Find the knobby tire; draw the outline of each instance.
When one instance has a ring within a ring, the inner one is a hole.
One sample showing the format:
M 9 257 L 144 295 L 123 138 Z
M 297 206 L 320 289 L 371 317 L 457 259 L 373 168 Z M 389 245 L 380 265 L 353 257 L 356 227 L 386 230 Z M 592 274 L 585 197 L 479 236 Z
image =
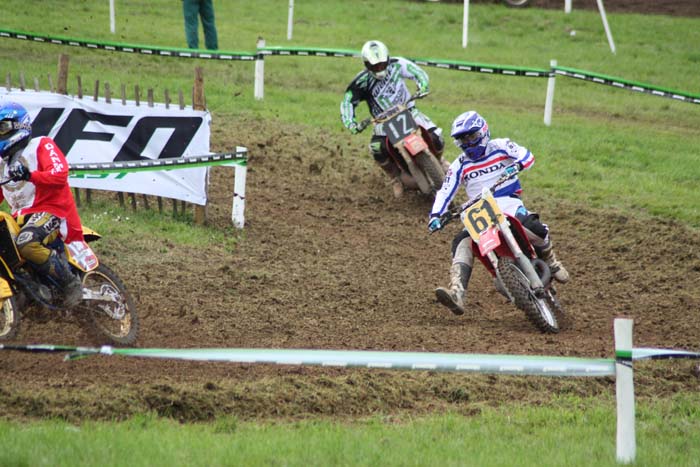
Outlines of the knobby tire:
M 555 333 L 559 332 L 559 327 L 557 323 L 555 313 L 551 305 L 551 301 L 547 299 L 541 299 L 541 305 L 548 307 L 553 320 L 553 324 L 548 323 L 539 310 L 537 300 L 531 293 L 528 287 L 520 280 L 522 274 L 515 263 L 511 258 L 501 258 L 498 264 L 498 272 L 505 286 L 508 290 L 513 298 L 515 306 L 524 312 L 528 320 L 538 329 L 544 333 Z
M 90 288 L 98 292 L 107 290 L 119 297 L 120 303 L 125 306 L 124 316 L 120 319 L 111 318 L 104 310 L 104 306 L 112 310 L 119 306 L 112 302 L 83 300 L 78 307 L 83 313 L 83 317 L 87 322 L 97 339 L 107 338 L 109 344 L 126 345 L 133 344 L 137 339 L 139 328 L 139 317 L 134 301 L 121 279 L 109 268 L 102 263 L 96 269 L 83 274 L 83 287 Z

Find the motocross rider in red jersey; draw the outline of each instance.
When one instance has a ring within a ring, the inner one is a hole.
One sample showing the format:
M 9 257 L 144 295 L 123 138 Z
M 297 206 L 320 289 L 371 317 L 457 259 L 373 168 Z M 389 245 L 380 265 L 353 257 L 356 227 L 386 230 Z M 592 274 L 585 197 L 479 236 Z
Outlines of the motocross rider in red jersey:
M 68 182 L 68 163 L 63 153 L 50 137 L 32 137 L 31 120 L 25 108 L 14 102 L 5 102 L 0 105 L 0 173 L 4 179 L 12 179 L 10 183 L 3 185 L 0 200 L 6 200 L 20 227 L 16 242 L 19 252 L 39 273 L 51 277 L 62 288 L 64 295 L 64 304 L 68 309 L 78 304 L 83 296 L 80 279 L 73 274 L 63 253 L 48 247 L 59 235 L 67 243 L 76 240 L 83 240 L 82 226 Z
M 505 168 L 517 162 L 521 171 L 531 168 L 534 163 L 534 156 L 529 150 L 506 138 L 491 139 L 487 122 L 477 112 L 469 111 L 458 116 L 453 123 L 451 133 L 455 143 L 463 152 L 459 157 L 452 162 L 441 188 L 436 195 L 430 216 L 428 229 L 432 232 L 441 228 L 440 216 L 447 210 L 459 187 L 464 185 L 469 199 L 481 194 L 482 190 L 492 186 L 503 174 Z M 548 264 L 555 280 L 563 283 L 569 281 L 569 275 L 553 251 L 548 226 L 540 221 L 538 214 L 527 210 L 520 197 L 522 190 L 518 177 L 514 175 L 510 180 L 500 186 L 493 195 L 502 211 L 517 218 L 523 225 L 528 237 L 539 257 Z M 448 289 L 440 288 L 435 290 L 438 301 L 456 314 L 463 314 L 466 290 L 473 266 L 473 254 L 471 248 L 471 240 L 465 228 L 453 239 L 452 250 L 451 282 Z
M 387 47 L 380 41 L 372 40 L 365 43 L 361 53 L 365 69 L 356 75 L 347 88 L 340 106 L 342 124 L 354 134 L 359 132 L 354 110 L 361 101 L 366 101 L 371 115 L 375 117 L 394 105 L 405 103 L 412 95 L 403 79 L 409 79 L 417 82 L 418 90 L 421 94 L 429 91 L 429 76 L 414 63 L 402 57 L 390 57 Z M 375 127 L 370 144 L 370 150 L 374 159 L 390 178 L 395 198 L 403 196 L 404 188 L 400 178 L 400 169 L 389 155 L 386 135 L 383 131 L 381 124 Z M 426 115 L 420 112 L 411 101 L 408 105 L 417 124 L 428 131 L 430 138 L 429 145 L 432 152 L 441 159 L 444 146 L 442 131 Z M 443 161 L 445 168 L 448 163 Z

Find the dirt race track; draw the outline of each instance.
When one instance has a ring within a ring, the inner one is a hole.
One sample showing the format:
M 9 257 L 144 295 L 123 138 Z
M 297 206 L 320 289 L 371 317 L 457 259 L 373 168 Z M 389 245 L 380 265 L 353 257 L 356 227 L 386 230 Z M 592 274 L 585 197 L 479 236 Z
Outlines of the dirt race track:
M 492 288 L 484 268 L 477 264 L 471 283 L 466 316 L 455 317 L 434 300 L 434 287 L 447 284 L 450 242 L 456 228 L 429 237 L 425 228 L 430 202 L 415 193 L 395 202 L 382 175 L 367 158 L 357 157 L 366 143 L 350 137 L 331 139 L 321 133 L 303 133 L 299 128 L 254 120 L 214 121 L 212 143 L 214 150 L 246 145 L 250 152 L 247 199 L 247 223 L 234 254 L 224 248 L 181 248 L 157 236 L 107 250 L 96 247 L 103 260 L 121 274 L 138 301 L 142 316 L 141 347 L 183 347 L 294 348 L 449 352 L 596 357 L 613 357 L 612 321 L 619 316 L 635 318 L 635 344 L 640 347 L 700 348 L 700 234 L 671 222 L 647 222 L 618 212 L 598 211 L 538 196 L 523 175 L 527 205 L 539 211 L 551 228 L 559 254 L 574 278 L 559 291 L 571 321 L 559 335 L 541 335 Z M 64 363 L 61 355 L 0 353 L 0 403 L 4 416 L 12 418 L 121 419 L 147 410 L 184 421 L 209 419 L 226 414 L 243 418 L 359 417 L 375 414 L 417 414 L 447 410 L 468 414 L 479 412 L 479 406 L 511 400 L 542 404 L 561 394 L 614 397 L 613 379 L 517 377 L 375 370 L 204 363 L 100 356 Z M 690 362 L 638 364 L 635 383 L 638 396 L 664 397 L 679 391 L 698 391 L 700 382 Z M 26 319 L 15 343 L 94 344 L 69 317 Z M 218 168 L 212 174 L 210 222 L 221 229 L 230 226 L 232 169 Z

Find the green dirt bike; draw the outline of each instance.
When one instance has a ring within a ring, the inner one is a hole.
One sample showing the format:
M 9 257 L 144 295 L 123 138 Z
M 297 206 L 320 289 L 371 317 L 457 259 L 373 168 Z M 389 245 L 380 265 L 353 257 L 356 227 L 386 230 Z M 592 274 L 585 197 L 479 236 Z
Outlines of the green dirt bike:
M 65 245 L 60 238 L 48 246 L 65 255 L 74 273 L 80 277 L 82 284 L 82 302 L 68 311 L 80 320 L 85 321 L 98 340 L 105 344 L 130 345 L 136 341 L 139 328 L 139 318 L 134 301 L 120 278 L 99 260 L 87 243 L 100 238 L 99 234 L 83 226 L 85 241 L 74 241 Z M 43 308 L 53 312 L 64 310 L 62 290 L 54 278 L 37 273 L 20 255 L 15 244 L 15 239 L 20 229 L 14 218 L 8 213 L 0 210 L 0 340 L 8 340 L 16 336 L 19 328 L 21 315 Z

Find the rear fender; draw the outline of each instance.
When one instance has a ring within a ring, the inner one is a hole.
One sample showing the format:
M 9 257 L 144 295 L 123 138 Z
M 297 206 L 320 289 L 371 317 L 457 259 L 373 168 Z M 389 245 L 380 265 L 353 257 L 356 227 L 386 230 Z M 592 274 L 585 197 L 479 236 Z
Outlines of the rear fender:
M 15 268 L 19 267 L 24 261 L 21 257 L 16 247 L 15 240 L 20 230 L 18 225 L 13 217 L 4 211 L 0 211 L 0 257 L 2 260 L 2 265 L 0 273 L 5 277 L 13 279 L 11 271 Z
M 9 283 L 4 277 L 0 277 L 0 299 L 4 299 L 12 296 L 13 294 L 12 288 L 11 288 Z
M 90 243 L 90 242 L 98 240 L 102 237 L 100 234 L 93 230 L 85 226 L 82 226 L 83 236 L 86 242 Z

